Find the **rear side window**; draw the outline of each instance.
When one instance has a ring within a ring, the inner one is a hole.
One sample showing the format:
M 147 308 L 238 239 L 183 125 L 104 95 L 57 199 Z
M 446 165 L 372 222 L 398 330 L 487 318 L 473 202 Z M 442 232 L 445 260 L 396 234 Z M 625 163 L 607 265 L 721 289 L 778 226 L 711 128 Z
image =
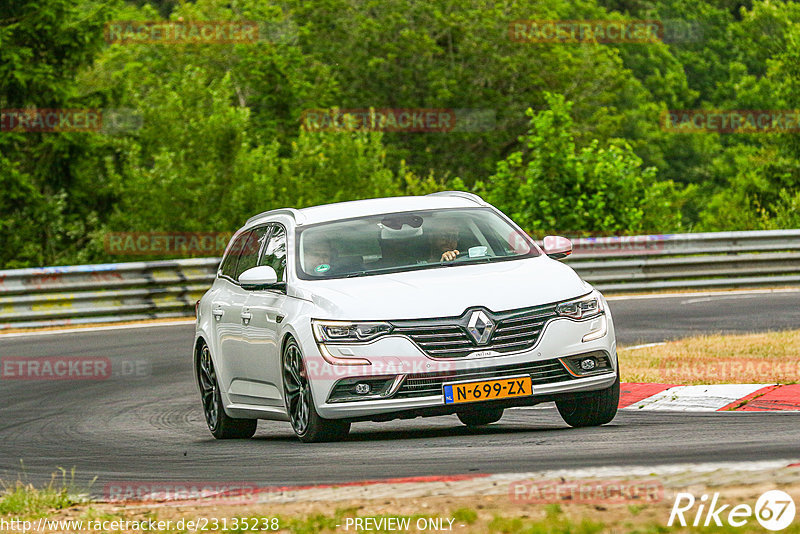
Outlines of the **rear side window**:
M 268 226 L 263 226 L 256 228 L 248 234 L 247 238 L 244 242 L 240 251 L 239 258 L 235 271 L 234 280 L 238 280 L 239 276 L 245 271 L 257 265 L 258 255 L 267 232 Z
M 276 272 L 278 281 L 285 281 L 287 245 L 286 233 L 284 227 L 275 223 L 272 227 L 272 232 L 264 249 L 259 265 L 271 266 Z

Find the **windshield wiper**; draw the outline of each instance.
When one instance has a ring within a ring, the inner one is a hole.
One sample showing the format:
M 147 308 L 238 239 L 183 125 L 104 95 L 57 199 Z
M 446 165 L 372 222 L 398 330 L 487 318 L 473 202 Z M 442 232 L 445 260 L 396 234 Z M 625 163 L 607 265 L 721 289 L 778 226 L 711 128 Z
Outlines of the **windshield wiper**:
M 345 278 L 358 277 L 369 275 L 394 273 L 399 272 L 405 272 L 412 271 L 440 266 L 441 264 L 431 263 L 433 264 L 427 264 L 409 265 L 394 267 L 386 267 L 367 270 L 363 270 L 350 273 L 344 275 Z
M 482 262 L 487 263 L 503 257 L 497 256 L 480 256 L 482 257 L 470 258 L 457 258 L 453 260 L 441 262 L 441 265 L 449 266 L 465 264 L 470 263 L 480 263 Z
M 408 265 L 403 267 L 387 267 L 375 269 L 358 271 L 350 273 L 344 276 L 347 278 L 356 277 L 377 274 L 383 274 L 395 272 L 401 272 L 414 269 L 408 269 Z
M 402 267 L 387 267 L 368 270 L 363 270 L 350 273 L 342 276 L 345 278 L 351 278 L 379 274 L 387 274 L 397 272 L 405 272 L 432 268 L 449 267 L 457 265 L 480 263 L 487 263 L 510 258 L 503 256 L 483 256 L 475 258 L 458 258 L 455 260 L 447 262 L 438 262 L 425 264 L 401 266 Z

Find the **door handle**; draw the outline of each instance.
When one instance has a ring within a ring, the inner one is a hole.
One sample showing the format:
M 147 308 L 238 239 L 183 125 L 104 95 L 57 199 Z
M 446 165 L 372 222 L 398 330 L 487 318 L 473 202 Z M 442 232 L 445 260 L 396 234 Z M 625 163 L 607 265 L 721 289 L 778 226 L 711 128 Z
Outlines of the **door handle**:
M 248 325 L 252 317 L 252 313 L 248 312 L 242 312 L 241 315 L 242 320 L 243 324 Z
M 212 315 L 218 320 L 221 318 L 224 312 L 221 308 L 217 308 L 212 310 Z

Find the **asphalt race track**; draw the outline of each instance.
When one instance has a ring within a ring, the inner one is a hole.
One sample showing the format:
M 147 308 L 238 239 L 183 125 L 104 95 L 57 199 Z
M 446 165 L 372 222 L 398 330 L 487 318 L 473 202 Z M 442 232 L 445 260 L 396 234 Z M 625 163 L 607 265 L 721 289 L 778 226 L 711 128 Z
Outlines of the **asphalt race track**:
M 613 423 L 600 428 L 568 429 L 554 409 L 510 409 L 499 423 L 472 434 L 454 416 L 385 423 L 356 423 L 347 442 L 305 445 L 295 439 L 288 423 L 261 422 L 254 440 L 216 442 L 206 429 L 191 372 L 192 325 L 180 325 L 107 331 L 0 338 L 0 356 L 90 356 L 139 362 L 139 377 L 118 377 L 89 381 L 0 381 L 0 479 L 10 482 L 21 476 L 32 482 L 46 481 L 59 467 L 76 469 L 78 481 L 85 483 L 97 476 L 92 492 L 102 494 L 103 485 L 113 481 L 187 481 L 248 482 L 268 485 L 330 483 L 391 477 L 532 471 L 552 468 L 800 458 L 796 429 L 800 427 L 800 413 L 681 413 L 621 411 Z M 800 324 L 799 292 L 624 299 L 611 301 L 620 345 L 654 342 L 700 332 L 740 332 L 795 328 Z
M 766 292 L 762 290 L 688 294 L 681 296 L 660 296 L 612 297 L 609 303 L 617 331 L 617 341 L 620 346 L 629 346 L 634 344 L 656 342 L 705 333 L 718 333 L 729 334 L 794 329 L 800 328 L 800 289 L 788 289 L 778 292 Z

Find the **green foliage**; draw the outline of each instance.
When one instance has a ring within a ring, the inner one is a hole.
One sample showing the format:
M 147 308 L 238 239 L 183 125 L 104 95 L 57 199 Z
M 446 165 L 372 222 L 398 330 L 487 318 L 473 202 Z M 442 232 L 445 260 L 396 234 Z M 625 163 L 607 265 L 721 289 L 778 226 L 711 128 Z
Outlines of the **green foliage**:
M 782 191 L 779 199 L 773 206 L 775 216 L 768 221 L 768 226 L 774 229 L 795 228 L 800 228 L 800 192 L 789 193 L 788 191 Z
M 20 171 L 19 166 L 0 153 L 0 174 L 3 186 L 0 190 L 0 241 L 3 245 L 0 257 L 5 265 L 10 268 L 21 266 L 14 257 L 20 256 L 30 258 L 41 258 L 40 254 L 39 243 L 29 241 L 30 229 L 22 227 L 25 221 L 36 220 L 39 214 L 44 213 L 43 205 L 45 201 L 33 182 L 31 176 Z
M 70 497 L 65 488 L 48 487 L 41 489 L 37 489 L 32 486 L 20 483 L 12 487 L 5 488 L 0 500 L 0 515 L 12 514 L 18 516 L 23 515 L 39 515 L 55 509 L 66 508 L 78 502 Z
M 520 140 L 525 145 L 525 151 L 514 152 L 497 164 L 497 171 L 483 187 L 488 201 L 501 209 L 526 229 L 538 235 L 553 232 L 573 235 L 597 232 L 610 234 L 641 231 L 644 215 L 643 205 L 651 200 L 651 195 L 661 196 L 668 186 L 655 181 L 655 168 L 642 168 L 641 160 L 624 141 L 613 140 L 603 147 L 596 139 L 582 149 L 576 146 L 569 104 L 562 95 L 545 94 L 551 109 L 537 113 L 529 111 L 531 118 L 529 133 Z
M 706 209 L 701 214 L 700 227 L 707 230 L 725 229 L 740 230 L 796 227 L 797 218 L 791 210 L 797 205 L 795 199 L 800 192 L 800 142 L 796 133 L 741 134 L 741 144 L 732 146 L 728 149 L 733 165 L 728 165 L 728 183 L 714 193 Z M 740 91 L 739 100 L 746 100 L 751 109 L 800 110 L 800 5 L 779 3 L 755 3 L 751 12 L 745 12 L 740 31 L 742 37 L 750 34 L 759 46 L 741 52 L 740 70 L 746 69 L 751 72 L 736 89 Z M 765 38 L 758 30 L 770 27 L 769 39 Z
M 453 519 L 458 523 L 472 524 L 476 522 L 478 518 L 477 512 L 470 508 L 460 508 L 453 511 L 452 514 Z
M 595 534 L 607 531 L 607 526 L 602 523 L 584 518 L 579 522 L 566 518 L 559 504 L 549 504 L 545 507 L 545 518 L 541 520 L 533 520 L 516 517 L 495 516 L 488 526 L 489 532 L 496 532 L 506 534 Z
M 98 219 L 96 207 L 104 205 L 103 191 L 80 177 L 80 168 L 91 160 L 98 147 L 98 136 L 94 134 L 62 133 L 0 133 L 0 265 L 8 268 L 68 262 L 85 243 L 82 236 Z M 75 78 L 101 49 L 103 24 L 111 15 L 115 2 L 96 3 L 92 1 L 54 0 L 45 2 L 14 0 L 0 7 L 0 109 L 49 108 L 80 108 L 78 90 Z
M 660 113 L 670 109 L 800 109 L 800 3 L 775 0 L 745 2 L 710 0 L 505 0 L 498 2 L 331 0 L 305 1 L 219 0 L 11 0 L 0 7 L 0 108 L 124 109 L 141 118 L 141 128 L 118 132 L 0 132 L 0 268 L 120 260 L 103 252 L 103 235 L 110 231 L 231 231 L 253 214 L 282 205 L 298 207 L 368 197 L 427 193 L 445 189 L 472 190 L 484 195 L 532 232 L 627 233 L 796 227 L 800 180 L 800 137 L 795 134 L 672 134 L 659 127 Z M 485 109 L 496 120 L 481 130 L 441 133 L 305 132 L 299 123 L 304 110 L 335 107 Z M 515 20 L 659 19 L 665 22 L 670 40 L 650 44 L 532 44 L 509 39 L 509 22 Z M 104 23 L 114 20 L 258 21 L 263 34 L 259 42 L 234 44 L 107 44 L 103 37 Z
M 37 488 L 31 484 L 20 479 L 15 484 L 7 484 L 0 480 L 0 516 L 11 515 L 18 517 L 32 517 L 42 516 L 52 511 L 69 507 L 77 503 L 82 502 L 83 498 L 77 496 L 74 482 L 75 470 L 69 472 L 60 468 L 60 474 L 52 474 L 50 482 L 41 488 Z
M 300 44 L 323 63 L 337 66 L 333 72 L 340 90 L 337 100 L 328 104 L 343 107 L 387 107 L 487 109 L 496 113 L 496 126 L 484 132 L 411 134 L 402 133 L 386 134 L 390 160 L 403 160 L 418 174 L 425 175 L 432 170 L 443 177 L 460 176 L 468 186 L 491 173 L 499 159 L 520 148 L 516 139 L 527 131 L 526 108 L 544 109 L 543 91 L 558 92 L 574 103 L 577 139 L 584 144 L 596 138 L 626 137 L 649 165 L 660 163 L 665 141 L 658 127 L 658 107 L 651 104 L 663 97 L 679 103 L 691 98 L 681 66 L 664 46 L 625 45 L 621 47 L 591 44 L 565 46 L 516 42 L 509 38 L 509 22 L 518 19 L 622 19 L 619 14 L 609 14 L 592 0 L 571 1 L 567 0 L 480 2 L 393 0 L 382 2 L 352 2 L 348 0 L 326 0 L 322 2 L 290 2 L 291 10 L 301 29 Z

